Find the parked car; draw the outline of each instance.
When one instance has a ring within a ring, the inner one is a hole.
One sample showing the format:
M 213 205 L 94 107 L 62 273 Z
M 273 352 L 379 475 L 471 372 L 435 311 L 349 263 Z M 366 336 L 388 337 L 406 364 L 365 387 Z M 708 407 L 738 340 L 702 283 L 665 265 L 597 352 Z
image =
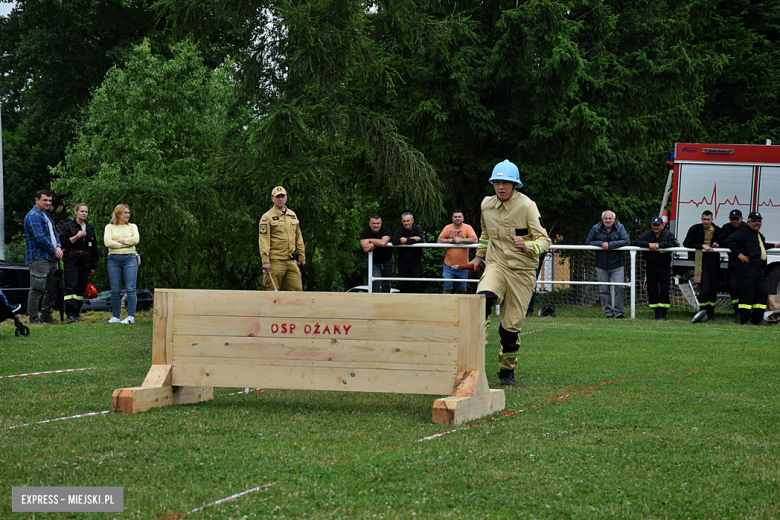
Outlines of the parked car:
M 356 286 L 349 289 L 346 292 L 369 293 L 369 289 L 368 285 L 359 285 L 361 286 Z M 392 288 L 391 289 L 391 293 L 397 293 L 401 292 L 398 289 Z
M 8 262 L 2 261 L 0 264 L 0 287 L 12 307 L 18 304 L 22 304 L 22 309 L 19 313 L 26 313 L 27 309 L 27 304 L 30 287 L 30 278 L 29 269 L 26 264 L 19 262 Z
M 89 311 L 111 312 L 111 290 L 99 292 L 97 297 L 89 300 L 84 300 L 81 312 Z M 145 289 L 137 289 L 137 305 L 136 309 L 140 311 L 153 309 L 154 295 L 152 291 Z M 126 291 L 122 290 L 121 292 L 123 300 L 125 299 Z

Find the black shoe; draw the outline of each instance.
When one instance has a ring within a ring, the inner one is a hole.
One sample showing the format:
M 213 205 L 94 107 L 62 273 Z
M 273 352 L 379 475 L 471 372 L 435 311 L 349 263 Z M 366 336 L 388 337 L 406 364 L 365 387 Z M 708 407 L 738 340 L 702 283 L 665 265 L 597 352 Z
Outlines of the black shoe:
M 751 321 L 745 321 L 747 322 L 742 322 L 741 325 L 754 326 L 760 326 L 763 324 L 759 323 L 755 323 Z
M 48 325 L 49 323 L 42 320 L 38 318 L 30 318 L 29 323 L 31 325 Z
M 81 322 L 80 318 L 76 316 L 68 316 L 67 320 L 67 324 L 76 323 L 77 323 Z
M 515 386 L 515 375 L 513 370 L 509 370 L 501 369 L 497 374 L 498 377 L 502 386 Z
M 533 311 L 531 310 L 529 310 L 527 311 L 525 316 L 527 317 L 531 317 L 533 313 Z
M 52 318 L 47 318 L 49 319 L 41 319 L 42 322 L 49 325 L 56 325 L 60 323 L 56 321 Z
M 734 323 L 741 324 L 741 317 L 739 313 L 738 312 L 735 316 Z
M 615 316 L 615 319 L 625 319 L 625 316 L 622 314 Z

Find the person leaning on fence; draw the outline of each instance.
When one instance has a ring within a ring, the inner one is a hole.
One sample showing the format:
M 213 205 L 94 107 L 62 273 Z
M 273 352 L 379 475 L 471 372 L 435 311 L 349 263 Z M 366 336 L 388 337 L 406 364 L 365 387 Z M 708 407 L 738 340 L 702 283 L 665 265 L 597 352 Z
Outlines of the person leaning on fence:
M 728 278 L 730 295 L 735 315 L 734 323 L 741 323 L 741 319 L 739 307 L 739 289 L 737 283 L 736 275 L 737 265 L 740 262 L 738 256 L 731 251 L 728 255 Z M 742 227 L 747 227 L 747 224 L 743 222 L 743 217 L 742 212 L 738 209 L 733 209 L 729 214 L 729 225 L 725 225 L 720 228 L 718 243 L 722 245 L 725 244 L 726 239 Z
M 696 249 L 695 253 L 689 253 L 688 259 L 694 261 L 694 279 L 701 278 L 701 287 L 698 297 L 700 309 L 693 317 L 692 322 L 700 322 L 711 321 L 715 319 L 714 313 L 717 300 L 718 281 L 720 265 L 720 254 L 712 250 L 719 247 L 718 240 L 720 231 L 719 227 L 713 223 L 713 213 L 706 209 L 702 214 L 701 223 L 691 226 L 683 243 L 684 247 Z
M 80 202 L 74 209 L 75 218 L 62 226 L 60 233 L 60 240 L 63 251 L 64 281 L 64 304 L 68 324 L 79 322 L 84 296 L 88 282 L 88 277 L 93 275 L 98 264 L 99 256 L 96 234 L 92 225 L 86 222 L 89 212 L 87 205 Z
M 549 250 L 551 242 L 547 235 L 537 206 L 530 198 L 516 190 L 522 187 L 517 166 L 506 159 L 494 167 L 489 181 L 494 187 L 495 195 L 484 198 L 481 204 L 481 232 L 475 258 L 470 262 L 477 270 L 484 259 L 487 263 L 476 292 L 486 296 L 486 318 L 491 315 L 493 305 L 498 303 L 503 305 L 499 333 L 502 351 L 499 357 L 499 371 L 497 375 L 502 386 L 515 386 L 515 370 L 520 343 L 519 335 L 525 316 L 528 304 L 536 284 L 536 272 L 539 256 Z
M 464 216 L 462 210 L 455 210 L 452 214 L 452 224 L 448 224 L 442 231 L 437 239 L 437 243 L 448 244 L 476 244 L 478 239 L 474 229 L 469 225 L 464 223 Z M 454 267 L 468 263 L 468 248 L 446 248 L 442 277 L 449 280 L 456 279 L 467 279 L 469 271 L 452 269 Z M 450 294 L 454 291 L 462 294 L 466 293 L 466 282 L 460 282 L 444 281 L 443 294 Z
M 27 312 L 30 324 L 56 324 L 52 316 L 52 310 L 57 298 L 57 288 L 59 272 L 58 261 L 63 255 L 59 240 L 53 221 L 47 212 L 51 206 L 52 194 L 47 190 L 40 190 L 35 197 L 35 206 L 29 211 L 24 220 L 24 229 L 26 245 L 25 262 L 29 267 L 30 273 L 30 289 L 28 299 Z M 41 306 L 39 319 L 39 306 Z
M 760 232 L 763 218 L 759 212 L 751 212 L 748 217 L 748 224 L 731 234 L 723 245 L 737 255 L 738 262 L 736 266 L 737 284 L 739 295 L 739 306 L 742 325 L 763 325 L 763 313 L 766 311 L 768 295 L 766 280 L 766 271 L 767 249 L 772 247 L 779 248 L 780 244 L 767 244 L 764 236 Z
M 287 198 L 286 190 L 280 185 L 272 189 L 272 201 L 274 205 L 270 210 L 263 214 L 259 223 L 259 244 L 263 271 L 263 281 L 265 289 L 269 291 L 277 290 L 298 291 L 303 291 L 300 265 L 305 265 L 305 247 L 300 228 L 300 222 L 295 213 L 286 206 Z
M 423 248 L 399 248 L 398 259 L 398 277 L 422 278 L 423 274 L 422 256 Z M 393 245 L 406 245 L 421 244 L 426 242 L 424 232 L 420 226 L 414 224 L 414 218 L 411 212 L 406 212 L 402 214 L 402 225 L 396 232 L 392 239 Z M 401 281 L 399 287 L 401 293 L 421 293 L 421 282 Z
M 670 306 L 669 288 L 670 284 L 670 271 L 672 256 L 672 252 L 665 252 L 660 250 L 679 246 L 678 242 L 672 233 L 664 228 L 663 218 L 659 217 L 654 217 L 651 222 L 651 230 L 647 231 L 634 241 L 633 245 L 642 248 L 648 248 L 652 251 L 643 253 L 646 265 L 646 278 L 648 291 L 649 307 L 654 310 L 654 320 L 666 320 L 668 310 Z
M 369 226 L 362 231 L 359 237 L 360 245 L 366 254 L 373 250 L 372 271 L 372 276 L 376 278 L 392 277 L 393 273 L 393 253 L 392 248 L 386 247 L 392 237 L 390 229 L 382 225 L 382 218 L 378 215 L 372 215 L 369 220 Z M 391 293 L 391 280 L 381 280 L 372 282 L 372 292 L 380 292 Z
M 595 252 L 595 265 L 599 283 L 609 282 L 625 283 L 623 252 L 613 250 L 630 245 L 630 237 L 624 227 L 616 219 L 616 214 L 611 210 L 605 210 L 602 214 L 602 221 L 591 228 L 586 240 L 588 245 L 599 247 L 603 250 Z M 600 285 L 600 294 L 601 304 L 607 318 L 623 319 L 624 297 L 624 290 L 623 286 Z

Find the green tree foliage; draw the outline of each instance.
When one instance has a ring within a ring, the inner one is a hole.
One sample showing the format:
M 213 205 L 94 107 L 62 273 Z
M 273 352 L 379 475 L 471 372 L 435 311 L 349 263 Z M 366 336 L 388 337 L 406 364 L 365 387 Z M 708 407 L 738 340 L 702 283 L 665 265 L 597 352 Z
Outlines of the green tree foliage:
M 720 73 L 726 58 L 704 40 L 705 28 L 716 4 L 676 2 L 610 2 L 537 0 L 530 2 L 383 2 L 375 17 L 375 36 L 401 78 L 376 102 L 398 119 L 400 128 L 446 180 L 448 207 L 463 207 L 469 222 L 479 222 L 479 200 L 491 191 L 486 181 L 493 165 L 507 158 L 519 165 L 526 192 L 536 200 L 547 221 L 566 242 L 579 242 L 604 208 L 612 207 L 627 220 L 655 213 L 665 178 L 664 156 L 678 139 L 695 139 L 702 132 L 698 114 L 705 101 L 708 79 Z
M 17 109 L 23 112 L 22 118 L 30 128 L 41 129 L 45 132 L 46 144 L 51 150 L 61 153 L 73 134 L 73 122 L 78 119 L 80 108 L 89 100 L 92 90 L 102 82 L 105 73 L 112 65 L 123 62 L 128 51 L 145 37 L 161 37 L 152 14 L 147 11 L 151 1 L 137 0 L 71 0 L 67 1 L 17 0 L 15 9 L 9 17 L 0 21 L 2 50 L 13 55 L 13 59 L 4 67 L 16 78 L 22 79 Z
M 780 2 L 776 0 L 759 1 L 743 0 L 733 0 L 719 3 L 708 25 L 706 41 L 712 48 L 726 56 L 728 60 L 721 73 L 710 78 L 708 82 L 707 97 L 702 116 L 705 135 L 700 142 L 762 144 L 765 139 L 778 139 L 777 130 L 780 125 L 780 24 Z
M 50 152 L 43 146 L 39 144 L 31 144 L 26 136 L 16 128 L 7 131 L 4 126 L 2 134 L 3 154 L 3 178 L 5 187 L 4 194 L 5 216 L 5 235 L 8 240 L 15 235 L 23 232 L 24 219 L 28 211 L 33 207 L 35 194 L 44 186 L 49 186 L 49 177 L 48 166 L 56 161 L 56 155 Z
M 90 103 L 78 138 L 69 148 L 65 163 L 54 170 L 56 189 L 70 193 L 74 201 L 86 201 L 91 208 L 91 220 L 100 231 L 117 203 L 128 204 L 141 235 L 140 252 L 148 260 L 141 265 L 141 278 L 159 286 L 255 288 L 260 264 L 256 257 L 257 220 L 253 214 L 254 195 L 245 185 L 245 176 L 225 167 L 223 159 L 231 153 L 232 139 L 247 121 L 245 110 L 236 105 L 236 88 L 230 76 L 230 63 L 215 70 L 206 67 L 192 44 L 178 44 L 171 49 L 172 59 L 153 54 L 148 40 L 133 51 L 132 56 L 125 66 L 112 68 Z

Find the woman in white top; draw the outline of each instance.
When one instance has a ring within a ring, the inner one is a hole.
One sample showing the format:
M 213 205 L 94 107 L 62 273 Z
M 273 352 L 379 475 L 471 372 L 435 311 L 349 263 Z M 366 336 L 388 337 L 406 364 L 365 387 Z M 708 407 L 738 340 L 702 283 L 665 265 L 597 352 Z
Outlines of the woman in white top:
M 105 227 L 104 242 L 108 250 L 108 262 L 107 267 L 111 289 L 111 302 L 113 315 L 109 323 L 122 323 L 127 324 L 134 323 L 134 316 L 137 304 L 136 283 L 138 266 L 135 247 L 140 239 L 137 226 L 129 223 L 130 213 L 129 207 L 123 204 L 118 204 L 114 210 L 111 222 Z M 127 297 L 128 316 L 124 320 L 120 319 L 122 279 L 124 281 Z

